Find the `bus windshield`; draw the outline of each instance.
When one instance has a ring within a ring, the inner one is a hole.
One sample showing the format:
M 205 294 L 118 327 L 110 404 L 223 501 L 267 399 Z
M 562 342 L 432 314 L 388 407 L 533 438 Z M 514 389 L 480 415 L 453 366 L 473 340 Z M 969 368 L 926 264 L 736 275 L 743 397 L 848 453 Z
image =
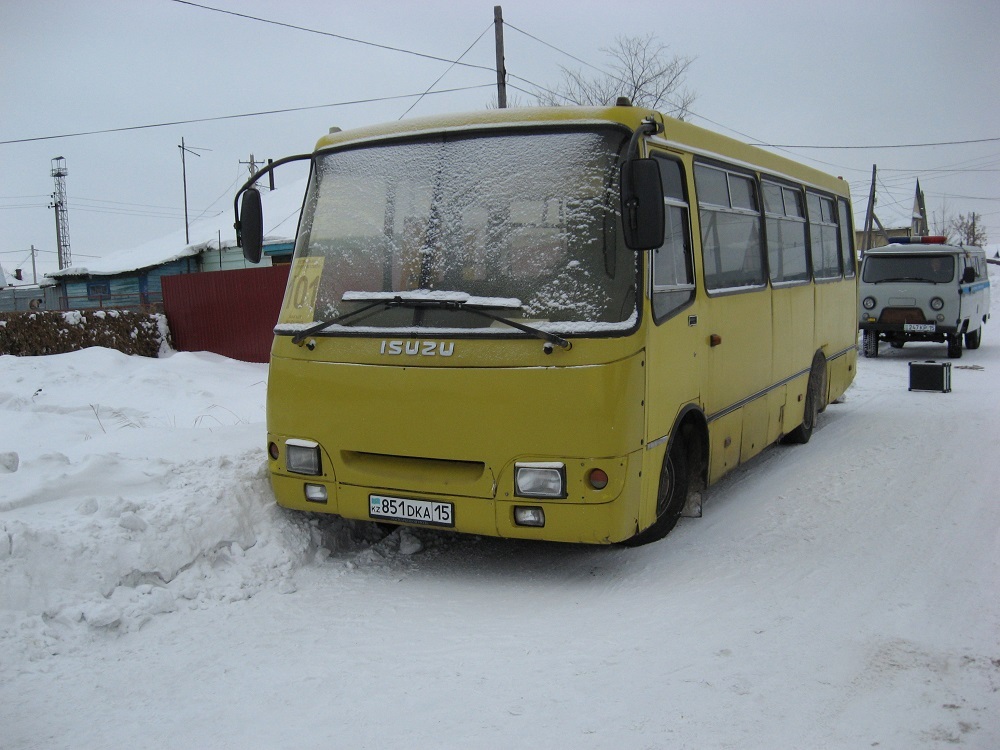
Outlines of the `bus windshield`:
M 953 281 L 955 264 L 953 255 L 878 255 L 872 254 L 866 258 L 863 269 L 863 282 L 870 283 L 909 281 L 927 283 L 947 283 Z
M 567 333 L 627 331 L 637 323 L 637 258 L 620 240 L 617 177 L 620 154 L 627 141 L 626 131 L 609 129 L 484 132 L 462 131 L 319 153 L 316 158 L 292 263 L 311 268 L 310 315 L 283 316 L 276 331 L 292 333 L 304 323 L 333 321 L 326 333 L 362 332 L 366 329 L 459 329 L 461 333 L 526 334 L 476 312 L 484 309 L 545 331 Z

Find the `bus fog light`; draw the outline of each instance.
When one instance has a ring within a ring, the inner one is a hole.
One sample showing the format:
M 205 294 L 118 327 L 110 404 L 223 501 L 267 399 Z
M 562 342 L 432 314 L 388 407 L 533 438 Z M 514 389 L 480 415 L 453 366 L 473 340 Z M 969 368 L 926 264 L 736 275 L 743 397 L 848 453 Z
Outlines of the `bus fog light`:
M 321 466 L 320 453 L 318 444 L 312 441 L 289 439 L 286 443 L 286 469 L 290 472 L 309 475 L 321 475 Z
M 561 463 L 538 462 L 540 463 L 515 463 L 515 495 L 525 497 L 566 498 L 565 466 Z
M 515 524 L 521 526 L 543 527 L 545 523 L 544 509 L 537 507 L 516 506 L 514 509 L 514 516 Z
M 325 486 L 323 485 L 306 483 L 304 486 L 305 499 L 310 502 L 326 504 L 328 498 L 328 494 Z
M 608 486 L 609 478 L 607 474 L 604 470 L 598 468 L 591 471 L 588 476 L 589 483 L 595 490 L 602 490 Z

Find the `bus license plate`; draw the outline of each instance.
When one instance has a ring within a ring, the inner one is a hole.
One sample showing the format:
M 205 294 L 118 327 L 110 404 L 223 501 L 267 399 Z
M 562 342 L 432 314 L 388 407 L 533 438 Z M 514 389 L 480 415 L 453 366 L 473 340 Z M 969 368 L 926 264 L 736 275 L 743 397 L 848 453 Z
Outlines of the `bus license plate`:
M 370 495 L 370 505 L 369 516 L 374 519 L 397 521 L 449 527 L 454 527 L 454 513 L 453 504 L 442 502 L 391 497 L 376 495 Z
M 905 332 L 932 333 L 936 331 L 936 324 L 932 323 L 928 324 L 923 324 L 905 323 L 903 327 Z

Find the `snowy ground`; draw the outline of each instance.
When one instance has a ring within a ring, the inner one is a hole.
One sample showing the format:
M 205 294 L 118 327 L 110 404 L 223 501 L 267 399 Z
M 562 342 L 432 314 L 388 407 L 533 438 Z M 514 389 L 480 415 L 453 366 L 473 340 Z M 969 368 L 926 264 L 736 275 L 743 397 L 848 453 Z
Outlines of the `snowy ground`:
M 371 526 L 291 514 L 272 504 L 263 458 L 266 367 L 186 352 L 154 361 L 99 349 L 42 358 L 0 358 L 0 749 L 34 748 L 881 748 L 1000 748 L 1000 463 L 997 459 L 1000 380 L 1000 318 L 986 328 L 982 348 L 953 361 L 953 393 L 909 393 L 907 361 L 944 357 L 944 346 L 909 346 L 860 363 L 858 378 L 842 403 L 828 407 L 809 445 L 772 448 L 709 492 L 703 519 L 684 519 L 665 541 L 638 549 L 577 547 L 464 537 L 420 530 L 382 535 Z

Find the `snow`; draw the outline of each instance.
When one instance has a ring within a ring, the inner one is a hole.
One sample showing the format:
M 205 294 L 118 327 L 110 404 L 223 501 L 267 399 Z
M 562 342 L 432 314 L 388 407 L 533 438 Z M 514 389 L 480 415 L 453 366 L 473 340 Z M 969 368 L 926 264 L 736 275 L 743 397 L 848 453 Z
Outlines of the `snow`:
M 708 491 L 702 519 L 683 519 L 664 541 L 637 549 L 585 547 L 468 537 L 421 529 L 385 533 L 373 526 L 287 512 L 273 504 L 264 460 L 266 367 L 199 353 L 179 353 L 153 360 L 101 349 L 37 358 L 0 357 L 0 740 L 3 750 L 34 748 L 846 748 L 1000 748 L 1000 463 L 994 458 L 1000 405 L 1000 324 L 991 321 L 980 348 L 952 361 L 952 393 L 909 392 L 908 361 L 944 358 L 944 345 L 908 345 L 859 362 L 858 377 L 842 402 L 828 407 L 808 445 L 773 447 Z
M 406 301 L 428 301 L 494 308 L 519 308 L 523 305 L 518 298 L 490 297 L 477 297 L 464 292 L 443 290 L 417 289 L 416 290 L 383 292 L 370 292 L 348 291 L 342 295 L 342 301 L 371 301 L 400 299 Z

